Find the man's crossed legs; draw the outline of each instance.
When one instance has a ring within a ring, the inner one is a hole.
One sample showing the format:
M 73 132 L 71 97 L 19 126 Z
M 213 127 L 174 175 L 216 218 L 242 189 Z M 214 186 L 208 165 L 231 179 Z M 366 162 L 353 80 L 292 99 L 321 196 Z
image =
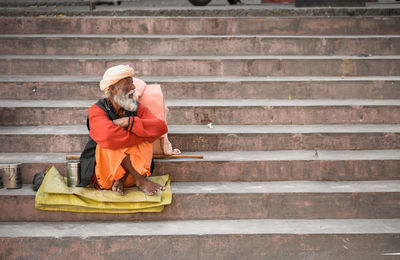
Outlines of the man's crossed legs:
M 130 157 L 129 153 L 121 162 L 121 166 L 127 171 L 124 176 L 120 179 L 119 180 L 115 180 L 111 190 L 117 192 L 121 195 L 125 194 L 124 193 L 124 185 L 125 181 L 129 174 L 131 174 L 135 181 L 137 187 L 142 191 L 148 195 L 153 195 L 157 193 L 159 191 L 164 191 L 165 187 L 161 185 L 157 184 L 146 179 L 146 177 L 139 174 L 134 168 L 131 163 Z
M 153 152 L 151 143 L 144 142 L 135 146 L 113 150 L 102 148 L 98 146 L 96 148 L 96 164 L 95 171 L 97 184 L 103 189 L 110 189 L 123 195 L 124 188 L 131 187 L 135 185 L 142 191 L 149 195 L 153 195 L 159 191 L 165 190 L 165 187 L 150 181 L 145 177 L 151 174 L 149 171 Z

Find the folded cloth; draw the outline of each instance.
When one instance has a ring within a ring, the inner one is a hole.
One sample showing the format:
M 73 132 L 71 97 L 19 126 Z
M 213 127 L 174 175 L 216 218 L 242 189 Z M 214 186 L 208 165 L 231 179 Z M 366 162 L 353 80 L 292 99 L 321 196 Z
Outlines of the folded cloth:
M 152 181 L 165 186 L 167 190 L 159 192 L 152 196 L 147 195 L 141 191 L 136 187 L 124 189 L 124 195 L 122 196 L 110 190 L 99 190 L 92 188 L 68 187 L 63 176 L 61 176 L 55 167 L 51 166 L 47 171 L 44 179 L 35 197 L 35 207 L 40 210 L 61 211 L 85 212 L 120 213 L 151 212 L 161 212 L 165 205 L 171 204 L 172 198 L 169 175 L 147 177 Z
M 167 120 L 168 107 L 165 104 L 163 93 L 159 84 L 153 84 L 147 85 L 142 81 L 138 81 L 139 79 L 134 78 L 135 90 L 135 95 L 138 95 L 137 98 L 139 102 L 146 106 L 156 117 Z M 167 134 L 165 134 L 153 142 L 153 155 L 176 155 L 181 153 L 179 149 L 173 149 Z

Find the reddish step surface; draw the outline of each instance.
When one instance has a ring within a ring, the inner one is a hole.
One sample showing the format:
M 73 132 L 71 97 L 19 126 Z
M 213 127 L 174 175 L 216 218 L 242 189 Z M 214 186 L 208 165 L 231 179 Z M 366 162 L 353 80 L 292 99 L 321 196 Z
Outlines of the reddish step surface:
M 395 124 L 400 122 L 400 100 L 260 100 L 250 99 L 248 100 L 167 100 L 166 104 L 169 108 L 167 120 L 169 124 L 180 125 L 196 125 L 212 123 L 219 125 L 235 124 L 240 125 L 266 125 L 289 124 L 345 124 L 349 123 L 360 124 Z M 52 100 L 3 100 L 0 106 L 0 121 L 2 126 L 43 125 L 77 125 L 86 124 L 88 108 L 97 102 L 93 100 L 62 100 L 58 101 Z
M 400 188 L 399 181 L 391 180 L 392 181 L 344 182 L 298 182 L 294 181 L 284 182 L 231 182 L 173 183 L 172 187 L 173 195 L 173 203 L 165 208 L 162 213 L 122 214 L 54 212 L 35 210 L 34 205 L 34 193 L 30 185 L 26 185 L 20 190 L 0 190 L 0 205 L 8 214 L 0 214 L 0 221 L 112 221 L 151 220 L 204 219 L 248 219 L 261 218 L 282 219 L 347 218 L 400 218 Z
M 330 181 L 385 180 L 396 180 L 400 179 L 399 169 L 400 165 L 400 150 L 335 150 L 331 151 L 325 150 L 285 150 L 281 151 L 233 151 L 211 152 L 203 151 L 185 152 L 184 155 L 202 155 L 205 159 L 156 159 L 153 175 L 170 174 L 172 181 L 183 182 L 235 181 L 291 181 L 295 180 Z M 44 171 L 53 165 L 65 176 L 66 172 L 66 153 L 0 153 L 0 163 L 7 163 L 18 162 L 22 163 L 22 182 L 28 184 L 32 183 L 34 174 Z
M 154 258 L 159 259 L 246 259 L 250 255 L 256 259 L 295 259 L 302 257 L 321 259 L 351 259 L 358 260 L 386 258 L 395 257 L 400 240 L 399 235 L 399 221 L 393 220 L 359 220 L 230 220 L 208 221 L 166 221 L 162 222 L 86 223 L 25 223 L 5 224 L 0 226 L 0 233 L 5 234 L 0 240 L 0 258 L 17 258 L 42 259 L 46 257 L 61 259 L 70 259 L 70 255 L 85 259 L 99 259 L 128 258 L 133 255 L 148 259 Z
M 273 36 L 212 36 L 208 35 L 194 36 L 168 36 L 162 35 L 157 37 L 115 35 L 56 35 L 52 34 L 40 35 L 16 35 L 0 35 L 0 45 L 4 47 L 0 50 L 0 54 L 39 55 L 169 55 L 188 56 L 231 55 L 235 56 L 244 55 L 352 55 L 356 56 L 381 55 L 397 55 L 400 48 L 400 37 L 395 35 L 389 36 L 353 36 L 349 37 L 341 36 L 287 36 L 283 37 Z
M 205 126 L 170 126 L 169 140 L 183 151 L 244 151 L 293 150 L 312 150 L 316 149 L 327 150 L 396 149 L 400 148 L 400 132 L 397 125 L 319 125 L 301 126 L 297 125 L 289 126 L 282 125 L 274 126 L 215 126 L 212 130 Z M 56 127 L 8 127 L 0 128 L 1 132 L 0 136 L 1 142 L 4 146 L 2 152 L 42 152 L 80 153 L 88 139 L 88 133 L 85 126 L 58 126 Z
M 137 75 L 144 76 L 240 76 L 371 76 L 375 75 L 382 76 L 400 76 L 400 56 L 379 56 L 367 57 L 345 56 L 120 56 L 78 56 L 0 55 L 0 74 L 5 75 L 59 75 L 100 76 L 110 66 L 121 64 L 128 64 L 136 70 Z
M 249 35 L 254 34 L 269 35 L 369 35 L 400 34 L 400 30 L 397 26 L 400 22 L 400 17 L 396 16 L 386 17 L 352 17 L 347 17 L 226 17 L 105 17 L 75 17 L 65 18 L 59 17 L 55 18 L 49 17 L 3 17 L 0 21 L 0 34 L 27 34 L 31 33 L 44 34 L 48 33 L 61 34 L 70 33 L 75 34 L 134 34 L 175 34 L 194 35 L 198 34 L 221 35 Z
M 165 99 L 290 99 L 378 99 L 400 99 L 400 77 L 392 77 L 265 77 L 140 77 L 149 84 L 157 83 L 161 85 Z M 103 94 L 99 87 L 100 76 L 91 77 L 83 76 L 0 76 L 0 99 L 13 99 L 52 100 L 73 99 L 80 100 L 102 98 Z

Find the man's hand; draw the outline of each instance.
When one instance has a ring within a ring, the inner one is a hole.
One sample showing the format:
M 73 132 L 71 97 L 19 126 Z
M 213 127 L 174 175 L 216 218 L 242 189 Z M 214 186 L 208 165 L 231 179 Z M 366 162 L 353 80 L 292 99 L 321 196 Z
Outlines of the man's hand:
M 124 128 L 126 128 L 128 125 L 129 121 L 129 117 L 124 117 L 122 118 L 118 118 L 120 119 L 113 120 L 113 123 L 117 126 Z

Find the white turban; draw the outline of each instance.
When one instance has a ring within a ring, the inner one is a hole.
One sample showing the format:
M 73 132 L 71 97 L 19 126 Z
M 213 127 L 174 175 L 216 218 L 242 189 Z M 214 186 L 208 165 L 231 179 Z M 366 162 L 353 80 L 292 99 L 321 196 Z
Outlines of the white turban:
M 110 86 L 116 83 L 120 80 L 127 77 L 133 77 L 134 75 L 134 69 L 128 65 L 116 65 L 118 66 L 109 67 L 111 68 L 107 69 L 103 76 L 103 78 L 100 82 L 100 88 L 103 92 L 104 91 L 108 90 L 109 86 Z

